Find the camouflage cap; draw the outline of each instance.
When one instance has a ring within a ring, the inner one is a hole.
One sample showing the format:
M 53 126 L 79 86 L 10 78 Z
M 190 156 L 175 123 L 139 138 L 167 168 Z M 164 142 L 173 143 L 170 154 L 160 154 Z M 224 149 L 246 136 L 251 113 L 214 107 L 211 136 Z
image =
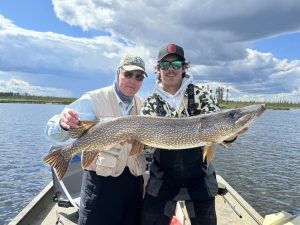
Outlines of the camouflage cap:
M 175 55 L 179 56 L 182 60 L 185 60 L 184 53 L 184 52 L 183 48 L 175 44 L 169 44 L 165 46 L 164 46 L 159 50 L 158 57 L 157 61 L 159 62 L 160 61 L 164 58 L 169 55 Z
M 121 66 L 125 71 L 129 71 L 138 70 L 143 72 L 146 77 L 147 77 L 147 73 L 145 71 L 145 64 L 142 58 L 138 56 L 130 54 L 128 54 L 124 57 L 123 57 L 119 65 L 119 69 Z

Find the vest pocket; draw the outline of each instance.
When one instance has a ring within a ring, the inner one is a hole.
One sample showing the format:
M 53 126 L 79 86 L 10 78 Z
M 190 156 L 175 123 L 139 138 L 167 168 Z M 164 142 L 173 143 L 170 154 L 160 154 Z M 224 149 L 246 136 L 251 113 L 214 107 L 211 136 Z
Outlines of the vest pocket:
M 131 156 L 128 158 L 127 165 L 131 173 L 136 176 L 140 176 L 140 175 L 144 174 L 144 173 L 146 169 L 146 160 L 144 155 L 139 155 L 141 156 Z
M 115 171 L 116 166 L 118 161 L 117 156 L 115 156 L 109 153 L 103 152 L 101 152 L 98 156 L 98 158 L 96 162 L 96 171 L 97 175 L 104 176 L 111 176 Z

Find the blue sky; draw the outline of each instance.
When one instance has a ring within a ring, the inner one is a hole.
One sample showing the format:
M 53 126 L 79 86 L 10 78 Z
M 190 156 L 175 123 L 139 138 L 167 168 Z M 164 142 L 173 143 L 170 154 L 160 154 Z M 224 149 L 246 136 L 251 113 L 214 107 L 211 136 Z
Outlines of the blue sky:
M 215 0 L 188 0 L 180 2 L 168 0 L 163 3 L 159 0 L 147 1 L 75 0 L 62 1 L 56 0 L 29 0 L 25 1 L 9 0 L 0 0 L 0 92 L 10 91 L 40 95 L 78 97 L 87 91 L 110 85 L 115 78 L 116 68 L 122 56 L 127 53 L 139 54 L 144 58 L 149 76 L 145 81 L 139 94 L 144 97 L 151 93 L 156 79 L 154 69 L 158 48 L 168 43 L 175 43 L 184 47 L 186 57 L 191 63 L 188 73 L 192 74 L 196 82 L 211 86 L 213 90 L 219 86 L 229 89 L 229 99 L 240 100 L 266 100 L 271 101 L 286 100 L 300 103 L 300 5 L 297 0 L 257 0 L 247 1 L 232 0 L 222 2 Z

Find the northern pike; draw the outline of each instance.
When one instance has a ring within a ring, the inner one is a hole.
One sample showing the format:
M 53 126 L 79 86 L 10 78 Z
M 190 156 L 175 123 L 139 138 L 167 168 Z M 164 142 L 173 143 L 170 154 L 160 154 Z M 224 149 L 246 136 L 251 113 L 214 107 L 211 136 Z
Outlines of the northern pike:
M 178 150 L 202 146 L 206 146 L 204 152 L 210 161 L 215 150 L 215 145 L 222 142 L 232 136 L 246 128 L 260 116 L 265 110 L 265 104 L 259 104 L 238 108 L 218 111 L 191 117 L 171 118 L 173 117 L 157 117 L 134 115 L 114 118 L 102 121 L 101 118 L 97 121 L 81 121 L 78 128 L 74 129 L 70 129 L 71 136 L 79 138 L 72 143 L 56 149 L 50 153 L 44 158 L 44 162 L 55 168 L 59 179 L 63 178 L 66 172 L 71 159 L 76 154 L 82 152 L 82 164 L 83 168 L 88 167 L 94 160 L 99 152 L 108 149 L 115 144 L 121 143 L 132 137 L 139 143 L 158 148 L 169 150 Z

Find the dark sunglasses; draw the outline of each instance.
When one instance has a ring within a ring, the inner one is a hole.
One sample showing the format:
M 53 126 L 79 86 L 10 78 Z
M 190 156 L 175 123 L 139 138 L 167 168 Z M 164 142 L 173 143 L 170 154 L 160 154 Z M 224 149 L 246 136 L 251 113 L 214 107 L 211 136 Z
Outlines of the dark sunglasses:
M 129 71 L 125 71 L 124 74 L 124 76 L 128 79 L 130 79 L 134 77 L 135 79 L 136 80 L 140 82 L 144 80 L 144 78 L 145 78 L 143 74 L 136 74 L 135 77 L 133 73 Z
M 159 67 L 163 70 L 165 70 L 169 69 L 170 66 L 172 66 L 172 68 L 176 70 L 182 67 L 183 63 L 183 62 L 179 60 L 175 60 L 171 62 L 167 61 L 162 61 L 159 63 Z

